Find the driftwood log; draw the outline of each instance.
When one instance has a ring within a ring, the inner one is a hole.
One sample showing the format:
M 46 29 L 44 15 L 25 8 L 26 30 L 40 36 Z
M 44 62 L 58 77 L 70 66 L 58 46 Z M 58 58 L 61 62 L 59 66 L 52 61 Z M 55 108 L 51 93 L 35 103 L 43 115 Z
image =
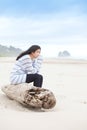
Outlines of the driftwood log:
M 34 87 L 36 86 L 31 86 L 31 85 L 27 83 L 22 83 L 24 84 L 12 85 L 7 85 L 2 87 L 2 90 L 8 97 L 21 103 L 24 105 L 26 105 L 28 107 L 41 108 L 48 109 L 53 108 L 56 104 L 56 99 L 53 93 L 54 92 L 52 92 L 49 90 L 44 88 Z

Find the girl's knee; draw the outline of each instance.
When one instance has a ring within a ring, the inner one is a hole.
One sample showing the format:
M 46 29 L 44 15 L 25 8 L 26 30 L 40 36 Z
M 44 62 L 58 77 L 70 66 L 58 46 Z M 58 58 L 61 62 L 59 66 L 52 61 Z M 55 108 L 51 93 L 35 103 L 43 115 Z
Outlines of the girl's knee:
M 42 80 L 43 78 L 43 76 L 41 75 L 39 75 Z
M 39 74 L 36 74 L 36 77 L 42 79 L 43 79 L 43 76 Z

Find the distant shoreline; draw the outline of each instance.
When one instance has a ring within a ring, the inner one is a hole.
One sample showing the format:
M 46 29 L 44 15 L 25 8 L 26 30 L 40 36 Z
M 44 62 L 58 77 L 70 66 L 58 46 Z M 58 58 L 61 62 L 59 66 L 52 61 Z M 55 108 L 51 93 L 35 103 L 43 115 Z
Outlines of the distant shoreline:
M 87 60 L 83 59 L 75 59 L 61 58 L 49 58 L 47 59 L 48 58 L 44 59 L 44 63 L 48 63 L 61 64 L 87 64 Z
M 78 59 L 64 58 L 44 58 L 43 62 L 46 64 L 87 64 L 87 60 L 83 59 Z M 4 62 L 8 63 L 12 63 L 15 62 L 16 58 L 17 57 L 0 57 L 0 62 L 6 63 Z

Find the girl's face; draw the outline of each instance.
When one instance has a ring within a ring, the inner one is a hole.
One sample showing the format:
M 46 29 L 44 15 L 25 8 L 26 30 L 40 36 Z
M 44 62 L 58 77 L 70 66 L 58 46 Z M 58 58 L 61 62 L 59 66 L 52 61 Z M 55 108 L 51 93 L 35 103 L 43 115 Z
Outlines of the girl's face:
M 37 49 L 34 53 L 33 51 L 32 54 L 33 58 L 37 58 L 40 54 L 41 53 L 41 49 Z

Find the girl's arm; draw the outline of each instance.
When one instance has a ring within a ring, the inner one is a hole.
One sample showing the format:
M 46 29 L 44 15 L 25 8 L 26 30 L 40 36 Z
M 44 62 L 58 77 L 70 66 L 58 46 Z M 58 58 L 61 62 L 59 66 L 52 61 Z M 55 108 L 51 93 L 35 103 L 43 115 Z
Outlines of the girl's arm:
M 32 64 L 32 62 L 31 58 L 27 57 L 24 57 L 23 61 L 22 59 L 22 66 L 24 71 L 28 74 L 33 73 L 31 74 L 38 73 L 41 66 L 43 60 L 42 56 L 40 56 L 34 60 Z
M 33 64 L 33 67 L 37 69 L 37 73 L 38 73 L 41 67 L 43 61 L 43 57 L 41 56 L 42 55 L 38 56 L 38 58 L 36 58 Z

